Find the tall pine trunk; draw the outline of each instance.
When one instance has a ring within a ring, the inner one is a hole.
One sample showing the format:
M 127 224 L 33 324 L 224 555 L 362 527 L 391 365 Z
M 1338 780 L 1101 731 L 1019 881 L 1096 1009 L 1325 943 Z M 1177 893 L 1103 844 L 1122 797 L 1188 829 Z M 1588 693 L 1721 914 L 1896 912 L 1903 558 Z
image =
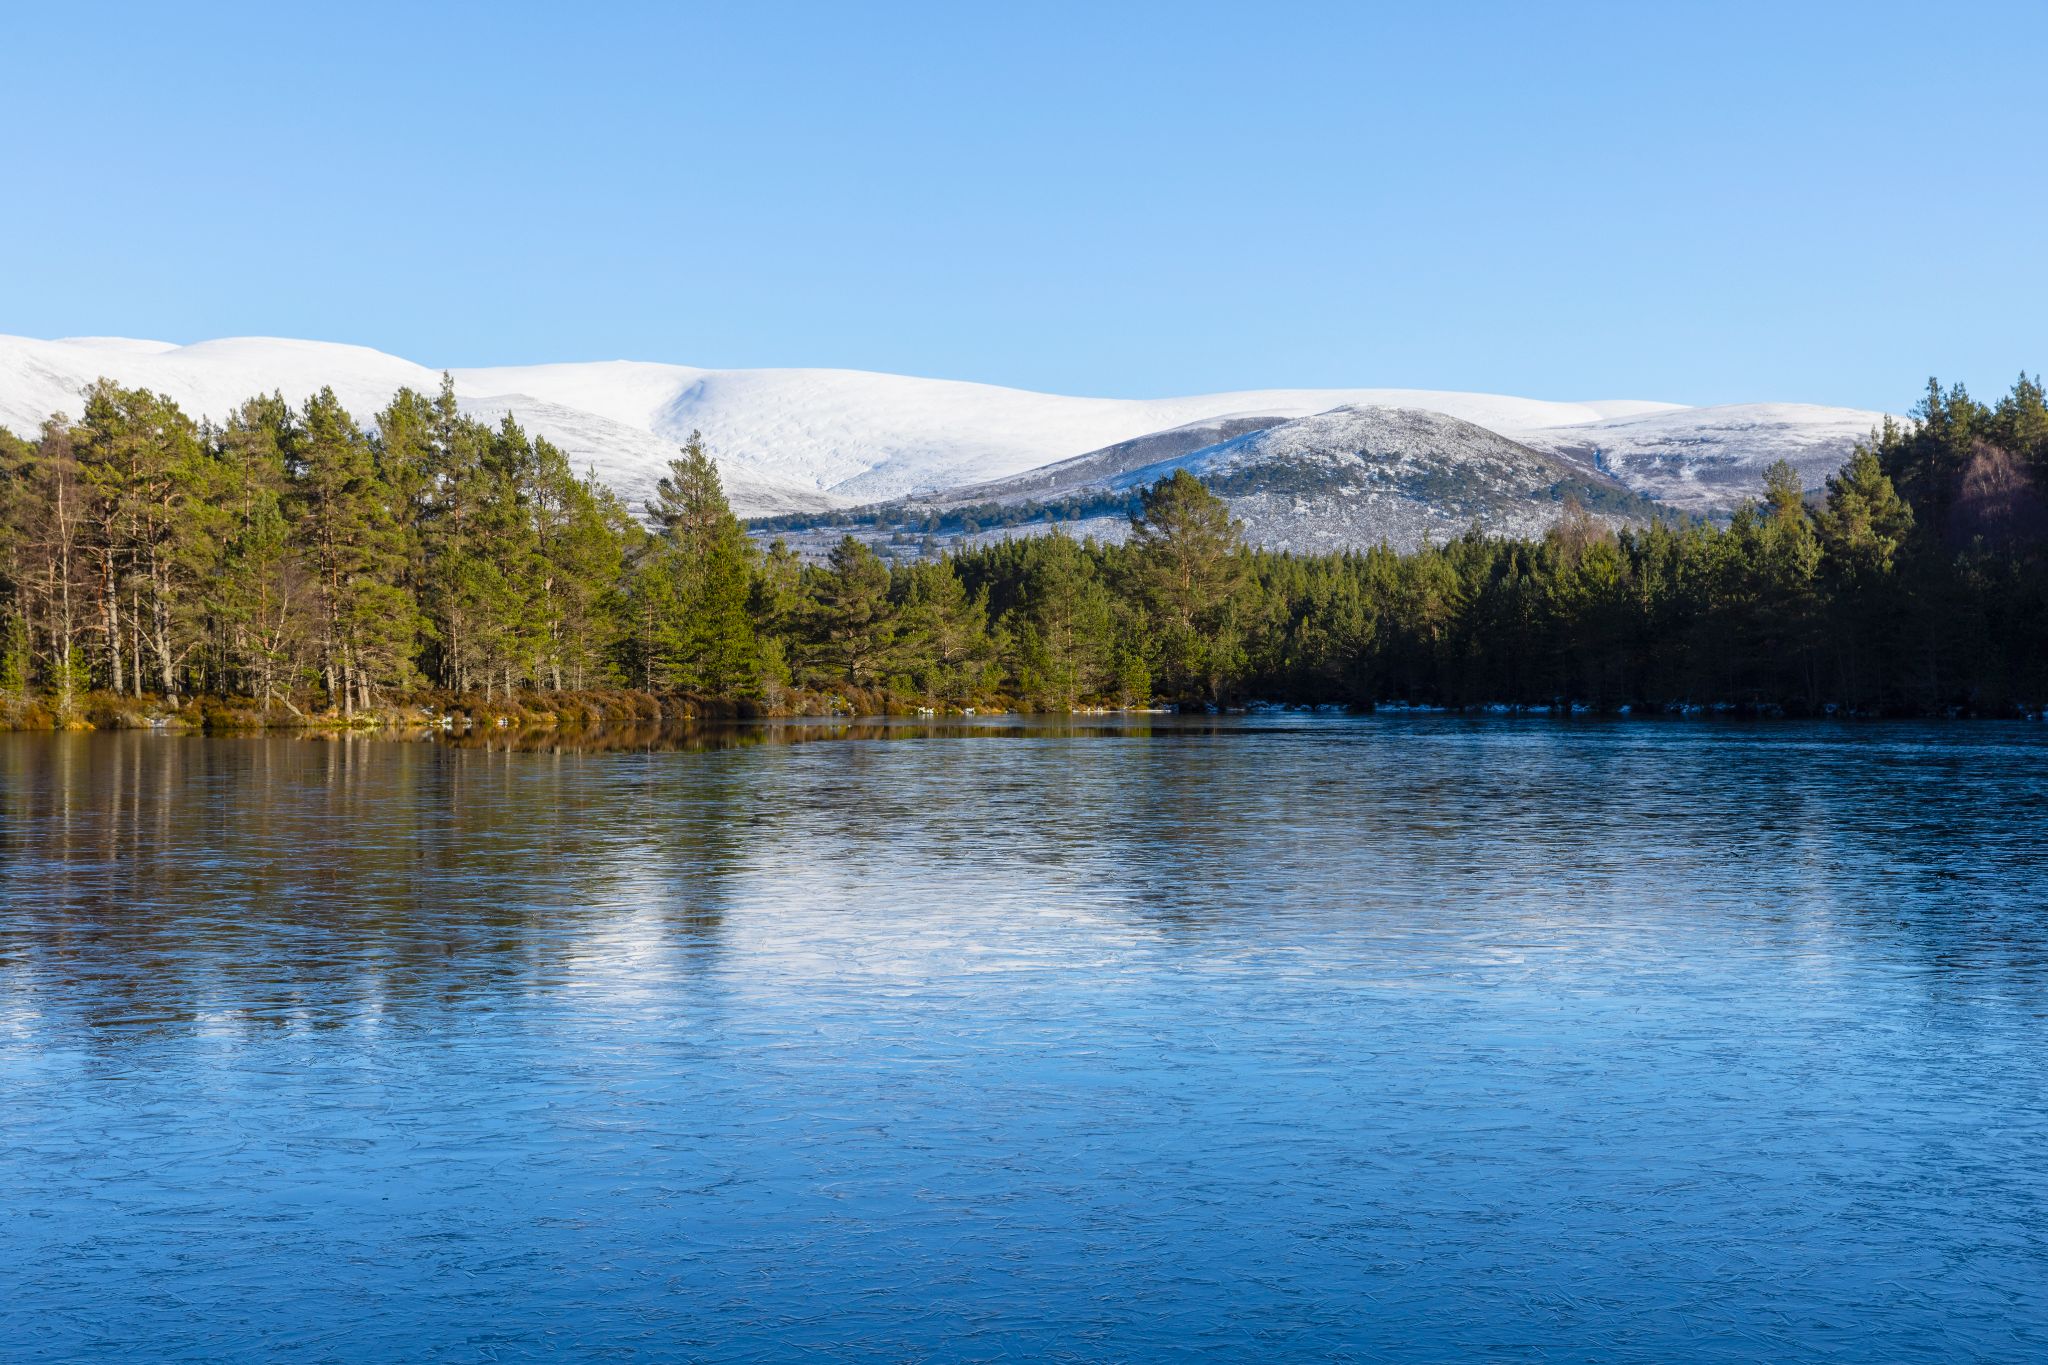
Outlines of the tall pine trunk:
M 132 695 L 139 699 L 143 694 L 143 648 L 144 638 L 140 594 L 140 588 L 131 580 L 131 586 L 128 619 L 129 633 L 129 670 L 132 686 Z
M 125 688 L 121 644 L 121 627 L 118 588 L 114 580 L 112 557 L 109 553 L 103 555 L 101 561 L 101 607 L 102 625 L 107 645 L 112 689 L 118 696 Z
M 178 690 L 176 683 L 170 624 L 169 590 L 166 573 L 159 555 L 154 555 L 153 576 L 155 583 L 153 623 L 161 694 L 168 700 L 175 701 Z

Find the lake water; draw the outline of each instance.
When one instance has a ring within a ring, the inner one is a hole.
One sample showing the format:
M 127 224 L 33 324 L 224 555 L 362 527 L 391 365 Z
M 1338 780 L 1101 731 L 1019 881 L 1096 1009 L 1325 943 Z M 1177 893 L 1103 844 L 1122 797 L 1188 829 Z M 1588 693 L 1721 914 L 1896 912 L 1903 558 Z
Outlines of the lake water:
M 626 735 L 611 752 L 362 739 L 0 735 L 0 1359 L 39 1360 L 996 1359 L 2044 1359 L 2048 1338 L 2048 734 L 2021 725 L 1867 726 L 1370 717 L 741 731 L 677 748 Z

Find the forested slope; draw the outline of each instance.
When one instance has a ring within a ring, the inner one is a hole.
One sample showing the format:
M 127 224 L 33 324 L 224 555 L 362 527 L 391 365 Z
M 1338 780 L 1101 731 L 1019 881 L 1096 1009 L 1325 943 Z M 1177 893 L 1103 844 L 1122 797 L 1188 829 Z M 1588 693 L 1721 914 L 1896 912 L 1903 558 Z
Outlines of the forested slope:
M 631 510 L 508 415 L 493 426 L 461 411 L 451 392 L 403 391 L 365 428 L 326 389 L 300 404 L 253 397 L 221 424 L 196 423 L 163 396 L 102 381 L 86 393 L 80 420 L 0 439 L 0 702 L 12 717 L 75 718 L 89 697 L 242 696 L 270 715 L 353 717 L 429 691 L 495 697 L 622 686 L 762 711 L 902 705 L 1062 708 L 1171 702 L 1705 704 L 1878 712 L 2011 714 L 2048 700 L 2048 410 L 2039 381 L 2023 378 L 1994 405 L 1932 383 L 1909 424 L 1889 424 L 1810 500 L 1786 465 L 1727 523 L 1613 528 L 1572 502 L 1543 534 L 1511 539 L 1472 532 L 1420 550 L 1295 554 L 1248 548 L 1226 505 L 1185 467 L 1136 492 L 1127 534 L 1114 545 L 1043 535 L 915 561 L 888 562 L 851 536 L 818 563 L 746 537 L 700 442 L 687 442 L 645 507 Z

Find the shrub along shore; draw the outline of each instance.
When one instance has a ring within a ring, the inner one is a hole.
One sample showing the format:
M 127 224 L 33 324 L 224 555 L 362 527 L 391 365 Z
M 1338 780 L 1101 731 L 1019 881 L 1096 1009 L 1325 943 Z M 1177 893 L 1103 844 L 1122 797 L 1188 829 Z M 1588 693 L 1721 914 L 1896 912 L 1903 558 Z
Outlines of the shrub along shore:
M 299 699 L 201 696 L 173 700 L 149 693 L 140 697 L 104 692 L 81 693 L 68 714 L 60 714 L 42 697 L 0 696 L 0 730 L 150 730 L 227 733 L 273 730 L 313 732 L 503 728 L 585 731 L 611 727 L 662 728 L 759 720 L 939 715 L 939 709 L 905 702 L 886 693 L 790 694 L 781 711 L 769 712 L 756 701 L 620 688 L 573 690 L 529 689 L 487 697 L 480 692 L 457 694 L 429 690 L 348 714 L 323 705 L 317 690 Z M 950 715 L 983 714 L 954 708 Z
M 220 425 L 196 423 L 164 397 L 102 381 L 87 390 L 79 422 L 50 421 L 31 439 L 0 432 L 0 726 L 196 728 L 640 724 L 773 716 L 1311 705 L 1892 715 L 2015 715 L 2036 713 L 2048 696 L 2048 412 L 2040 382 L 2024 377 L 1994 405 L 1931 382 L 1910 423 L 1885 425 L 1815 494 L 1782 464 L 1725 524 L 1657 520 L 1622 525 L 1571 503 L 1542 538 L 1509 540 L 1475 529 L 1443 545 L 1298 556 L 1248 547 L 1226 504 L 1185 471 L 1140 491 L 1122 544 L 1042 534 L 903 563 L 849 535 L 819 564 L 753 538 L 731 512 L 704 444 L 693 437 L 637 514 L 509 417 L 494 427 L 461 415 L 446 381 L 437 396 L 401 391 L 366 429 L 326 389 L 294 408 L 278 395 L 251 399 Z

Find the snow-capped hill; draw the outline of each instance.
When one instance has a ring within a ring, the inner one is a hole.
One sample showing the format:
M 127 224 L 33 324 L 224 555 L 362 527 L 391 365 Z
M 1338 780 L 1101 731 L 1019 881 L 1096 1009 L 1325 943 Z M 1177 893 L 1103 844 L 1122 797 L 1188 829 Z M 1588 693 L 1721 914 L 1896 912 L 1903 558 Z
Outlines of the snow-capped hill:
M 588 412 L 618 424 L 678 440 L 688 438 L 689 426 L 673 432 L 662 423 L 662 415 L 680 392 L 707 372 L 689 367 L 648 362 L 608 361 L 483 368 L 458 368 L 451 371 L 459 393 L 468 391 L 527 395 L 565 408 Z
M 1557 402 L 1498 395 L 1398 389 L 1277 389 L 1151 399 L 1071 397 L 965 382 L 829 369 L 716 370 L 655 363 L 612 361 L 451 370 L 460 404 L 488 417 L 508 411 L 637 502 L 692 430 L 701 430 L 741 515 L 757 516 L 963 490 L 1088 457 L 1094 465 L 1045 474 L 1044 492 L 1185 452 L 1213 426 L 1215 439 L 1242 433 L 1216 424 L 1251 418 L 1273 423 L 1361 405 L 1441 414 L 1610 471 L 1632 486 L 1702 510 L 1728 506 L 1753 493 L 1764 463 L 1786 455 L 1817 483 L 1879 415 L 1785 404 L 1758 408 L 1692 409 L 1644 401 Z M 250 396 L 277 391 L 295 404 L 326 385 L 366 424 L 400 387 L 435 393 L 443 370 L 359 346 L 275 338 L 231 338 L 188 345 L 102 337 L 47 341 L 0 336 L 0 425 L 28 435 L 53 412 L 76 416 L 81 389 L 100 376 L 165 393 L 196 417 L 221 418 Z
M 1254 544 L 1305 552 L 1442 542 L 1477 524 L 1494 534 L 1534 536 L 1551 527 L 1570 498 L 1611 522 L 1641 520 L 1657 510 L 1611 477 L 1469 422 L 1432 411 L 1364 403 L 1283 421 L 1258 413 L 1184 426 L 1005 480 L 886 502 L 828 518 L 790 517 L 762 530 L 790 538 L 806 553 L 821 554 L 849 525 L 869 527 L 887 543 L 969 543 L 1055 531 L 1116 541 L 1125 535 L 1136 493 L 1179 471 L 1189 471 L 1229 504 Z
M 1268 466 L 1320 467 L 1335 471 L 1365 471 L 1394 480 L 1414 471 L 1458 466 L 1494 477 L 1565 477 L 1571 470 L 1565 462 L 1522 445 L 1477 424 L 1430 411 L 1373 404 L 1348 405 L 1244 434 L 1181 457 L 1127 472 L 1116 480 L 1116 486 L 1146 485 L 1179 468 L 1209 479 Z
M 622 498 L 634 513 L 639 513 L 679 447 L 676 442 L 601 415 L 518 393 L 458 398 L 462 411 L 494 423 L 509 415 L 530 433 L 544 436 L 562 450 L 578 474 L 593 472 Z M 763 516 L 825 510 L 836 505 L 832 498 L 806 486 L 779 481 L 746 468 L 722 467 L 721 476 L 729 501 L 746 515 Z
M 1432 411 L 1371 405 L 1351 405 L 1242 435 L 1196 452 L 1117 475 L 1111 489 L 1139 489 L 1184 468 L 1228 501 L 1254 541 L 1271 547 L 1305 551 L 1366 546 L 1383 542 L 1403 547 L 1454 536 L 1475 522 L 1496 534 L 1535 535 L 1555 521 L 1565 496 L 1628 501 L 1628 492 L 1615 482 L 1477 425 Z
M 60 339 L 59 344 L 81 347 L 142 354 L 155 354 L 178 349 L 177 344 L 153 340 L 112 337 L 71 337 Z
M 1430 408 L 1484 422 L 1550 427 L 1659 410 L 1667 405 L 1633 402 L 1564 403 L 1492 395 L 1400 390 L 1263 390 L 1161 399 L 1105 399 L 1045 394 L 982 384 L 830 369 L 725 371 L 666 364 L 615 361 L 452 370 L 459 401 L 477 412 L 515 411 L 534 431 L 563 445 L 629 495 L 650 486 L 677 444 L 701 429 L 742 513 L 759 516 L 822 503 L 840 505 L 998 478 L 1186 424 L 1246 411 L 1298 417 L 1345 402 L 1385 402 Z M 360 346 L 247 336 L 185 345 L 104 337 L 53 341 L 0 337 L 0 425 L 30 433 L 51 413 L 76 414 L 79 390 L 101 375 L 165 393 L 195 416 L 220 419 L 250 395 L 278 391 L 295 402 L 328 385 L 357 418 L 368 422 L 399 387 L 435 392 L 442 371 Z
M 433 393 L 439 386 L 439 372 L 368 348 L 274 338 L 237 338 L 163 348 L 161 343 L 125 343 L 110 338 L 54 342 L 0 336 L 0 423 L 19 433 L 33 433 L 53 412 L 77 416 L 81 390 L 103 375 L 130 387 L 146 387 L 171 397 L 192 416 L 221 420 L 249 397 L 278 391 L 295 404 L 328 385 L 357 418 L 367 420 L 402 386 Z
M 1120 475 L 1211 447 L 1236 437 L 1273 427 L 1289 419 L 1282 414 L 1231 414 L 1155 432 L 1065 460 L 1044 465 L 1008 478 L 948 489 L 918 500 L 935 507 L 1030 501 L 1050 502 L 1079 490 L 1109 487 Z
M 1613 417 L 1584 424 L 1516 432 L 1517 438 L 1533 446 L 1583 461 L 1618 478 L 1634 490 L 1696 513 L 1725 510 L 1760 495 L 1764 468 L 1782 458 L 1793 465 L 1807 489 L 1818 488 L 1887 417 L 1882 412 L 1801 404 L 1776 403 L 1699 407 Z
M 50 414 L 78 415 L 80 391 L 100 376 L 166 394 L 194 417 L 222 420 L 250 396 L 278 391 L 295 403 L 328 386 L 359 421 L 368 424 L 400 388 L 437 394 L 443 372 L 364 347 L 276 338 L 230 338 L 186 346 L 96 338 L 49 342 L 0 336 L 0 426 L 28 435 Z M 560 445 L 579 471 L 593 471 L 636 510 L 676 451 L 678 441 L 654 433 L 648 420 L 674 393 L 681 367 L 621 363 L 453 371 L 460 409 L 494 423 L 509 412 L 530 432 Z M 753 516 L 834 506 L 834 499 L 803 483 L 792 484 L 748 468 L 721 464 L 734 506 Z
M 1160 399 L 1072 398 L 982 384 L 838 370 L 697 371 L 652 424 L 655 431 L 678 438 L 695 428 L 721 460 L 794 482 L 807 480 L 845 502 L 873 501 L 1014 475 L 1060 460 L 1177 427 L 1246 411 L 1300 417 L 1350 401 L 1426 407 L 1475 420 L 1550 425 L 1661 410 L 1667 405 L 1631 402 L 1563 403 L 1498 396 L 1399 390 L 1262 390 Z

